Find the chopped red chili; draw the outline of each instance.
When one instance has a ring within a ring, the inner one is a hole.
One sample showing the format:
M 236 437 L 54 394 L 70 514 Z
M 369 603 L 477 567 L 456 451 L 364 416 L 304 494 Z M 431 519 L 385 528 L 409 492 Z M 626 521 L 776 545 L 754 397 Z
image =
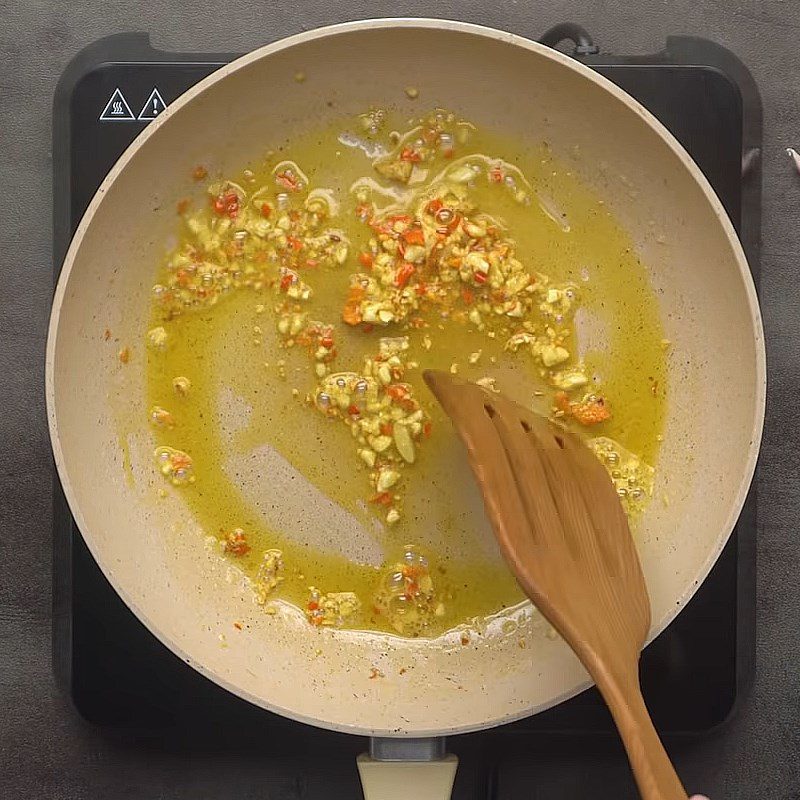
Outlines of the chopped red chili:
M 414 273 L 415 273 L 416 269 L 414 265 L 407 262 L 403 262 L 396 273 L 395 280 L 395 285 L 401 288 L 406 286 Z
M 426 209 L 427 213 L 434 215 L 444 206 L 443 202 L 439 198 L 435 198 L 427 203 Z
M 392 384 L 387 387 L 386 392 L 393 400 L 399 400 L 406 397 L 408 393 L 408 389 L 404 386 L 400 384 Z
M 226 215 L 232 219 L 237 217 L 239 210 L 239 196 L 234 192 L 227 192 L 212 199 L 212 205 L 215 212 L 219 215 Z
M 356 206 L 355 211 L 356 216 L 362 221 L 368 221 L 372 215 L 372 205 L 365 203 L 361 203 Z
M 287 170 L 284 170 L 276 175 L 276 181 L 283 187 L 292 191 L 297 191 L 300 187 L 300 180 L 295 174 Z
M 247 541 L 245 533 L 240 529 L 236 529 L 227 534 L 224 543 L 224 548 L 225 552 L 238 556 L 242 556 L 249 552 L 250 547 Z M 172 461 L 174 470 L 184 466 L 182 459 L 180 465 L 177 458 L 173 457 Z
M 406 161 L 414 163 L 420 162 L 423 159 L 420 153 L 411 148 L 405 147 L 407 148 L 403 148 L 400 154 L 400 159 Z
M 419 227 L 411 227 L 403 233 L 403 238 L 407 244 L 420 245 L 425 245 L 425 239 L 422 229 Z
M 498 167 L 493 167 L 489 173 L 489 177 L 492 182 L 498 183 L 502 182 L 504 178 L 504 174 L 502 170 Z

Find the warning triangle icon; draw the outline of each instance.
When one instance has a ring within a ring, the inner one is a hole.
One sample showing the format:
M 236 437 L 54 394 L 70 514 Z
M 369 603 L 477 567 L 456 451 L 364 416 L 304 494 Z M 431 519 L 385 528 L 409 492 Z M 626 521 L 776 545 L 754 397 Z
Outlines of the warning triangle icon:
M 99 118 L 102 121 L 128 121 L 135 120 L 136 118 L 126 100 L 120 89 L 116 88 L 104 108 Z
M 157 88 L 154 88 L 142 108 L 138 116 L 138 120 L 153 120 L 166 109 L 166 105 Z

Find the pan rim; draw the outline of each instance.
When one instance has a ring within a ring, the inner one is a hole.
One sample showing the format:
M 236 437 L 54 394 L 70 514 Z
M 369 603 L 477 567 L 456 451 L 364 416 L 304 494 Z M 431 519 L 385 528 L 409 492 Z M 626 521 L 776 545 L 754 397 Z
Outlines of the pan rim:
M 86 525 L 70 481 L 61 446 L 55 400 L 55 359 L 61 310 L 74 263 L 85 235 L 106 192 L 143 144 L 188 103 L 213 85 L 253 63 L 280 51 L 319 39 L 359 31 L 412 28 L 470 34 L 522 48 L 549 59 L 589 80 L 621 102 L 655 132 L 677 157 L 702 192 L 722 227 L 736 263 L 749 310 L 755 349 L 754 413 L 747 456 L 744 461 L 738 491 L 713 548 L 673 607 L 652 625 L 647 644 L 668 626 L 686 605 L 706 578 L 728 540 L 740 514 L 754 477 L 764 426 L 767 382 L 766 353 L 762 318 L 754 281 L 743 250 L 732 224 L 711 185 L 681 144 L 648 110 L 612 82 L 571 57 L 519 35 L 487 26 L 455 20 L 417 17 L 387 17 L 338 23 L 295 34 L 263 46 L 231 62 L 199 82 L 178 98 L 135 138 L 114 165 L 95 193 L 77 227 L 65 257 L 53 297 L 47 337 L 45 365 L 45 392 L 49 432 L 56 469 L 72 514 L 92 555 L 116 592 L 142 623 L 171 651 L 207 678 L 253 704 L 291 719 L 324 728 L 356 734 L 398 737 L 462 733 L 489 728 L 539 713 L 572 697 L 592 684 L 589 680 L 546 702 L 481 722 L 440 729 L 379 730 L 306 716 L 269 702 L 239 687 L 191 657 L 138 606 L 116 579 L 114 572 L 103 560 Z

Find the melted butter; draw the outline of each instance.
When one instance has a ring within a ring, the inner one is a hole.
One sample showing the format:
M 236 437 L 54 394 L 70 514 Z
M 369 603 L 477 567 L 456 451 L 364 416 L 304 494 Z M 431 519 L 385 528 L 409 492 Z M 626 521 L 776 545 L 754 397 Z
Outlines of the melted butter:
M 282 550 L 286 578 L 272 596 L 305 607 L 310 585 L 327 592 L 354 591 L 362 600 L 363 610 L 347 624 L 373 630 L 391 630 L 371 608 L 383 563 L 396 560 L 409 542 L 430 557 L 434 584 L 446 611 L 428 632 L 432 636 L 475 617 L 482 618 L 521 601 L 522 596 L 499 555 L 475 483 L 453 430 L 421 380 L 422 368 L 450 369 L 456 363 L 461 376 L 472 379 L 490 376 L 507 393 L 547 414 L 552 395 L 527 355 L 504 353 L 502 336 L 492 340 L 463 322 L 436 319 L 426 332 L 433 344 L 429 351 L 422 346 L 422 333 L 413 334 L 409 358 L 421 366 L 405 376 L 433 420 L 433 433 L 406 474 L 404 517 L 388 529 L 365 502 L 371 490 L 349 429 L 304 405 L 316 382 L 305 351 L 282 349 L 276 332 L 273 291 L 232 291 L 216 306 L 165 322 L 154 307 L 153 325 L 164 325 L 168 338 L 163 352 L 148 352 L 148 401 L 172 412 L 176 427 L 157 431 L 157 443 L 190 453 L 196 482 L 177 488 L 207 533 L 222 536 L 237 526 L 245 531 L 252 550 L 235 561 L 253 577 L 267 548 Z M 666 403 L 666 363 L 657 302 L 630 240 L 597 197 L 542 146 L 524 149 L 488 132 L 477 131 L 462 152 L 489 154 L 519 165 L 542 203 L 519 205 L 510 193 L 483 186 L 471 194 L 480 207 L 503 221 L 526 267 L 578 287 L 580 312 L 575 343 L 612 410 L 613 418 L 589 432 L 614 439 L 649 463 L 655 463 Z M 375 354 L 379 336 L 397 334 L 391 327 L 368 335 L 340 324 L 341 308 L 357 254 L 370 234 L 352 215 L 351 183 L 373 171 L 362 150 L 343 147 L 337 136 L 342 124 L 285 145 L 278 158 L 248 165 L 255 178 L 249 185 L 241 175 L 236 181 L 249 188 L 271 185 L 275 162 L 288 156 L 300 166 L 314 187 L 328 187 L 343 211 L 333 222 L 353 243 L 346 265 L 302 274 L 315 290 L 309 308 L 312 318 L 337 325 L 338 369 L 359 369 L 365 355 Z M 171 382 L 180 375 L 192 381 L 187 397 L 178 396 Z M 480 360 L 470 365 L 469 354 L 481 351 Z

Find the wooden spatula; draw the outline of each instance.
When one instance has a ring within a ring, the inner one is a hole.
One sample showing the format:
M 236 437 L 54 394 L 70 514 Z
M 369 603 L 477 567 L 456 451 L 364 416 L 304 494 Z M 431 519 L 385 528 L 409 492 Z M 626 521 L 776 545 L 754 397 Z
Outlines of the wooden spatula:
M 500 547 L 523 590 L 578 656 L 598 686 L 612 714 L 623 741 L 642 797 L 646 800 L 686 800 L 687 795 L 654 728 L 640 691 L 638 672 L 639 655 L 650 626 L 650 606 L 640 563 L 619 498 L 604 467 L 578 438 L 515 402 L 445 373 L 428 371 L 424 377 L 464 442 Z

